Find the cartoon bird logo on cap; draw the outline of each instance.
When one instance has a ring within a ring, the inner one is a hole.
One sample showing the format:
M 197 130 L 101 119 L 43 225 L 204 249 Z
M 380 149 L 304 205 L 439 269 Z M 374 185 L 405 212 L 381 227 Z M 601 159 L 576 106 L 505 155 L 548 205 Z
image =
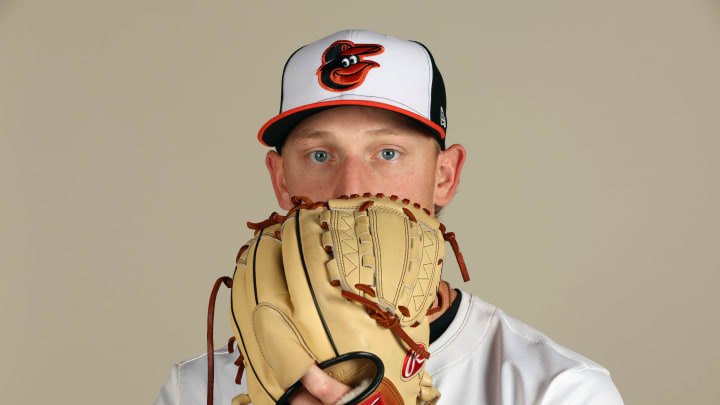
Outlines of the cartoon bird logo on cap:
M 371 69 L 380 66 L 377 62 L 363 59 L 366 57 L 382 53 L 384 50 L 383 46 L 376 44 L 356 44 L 350 41 L 344 40 L 334 42 L 323 52 L 322 64 L 316 72 L 320 85 L 327 90 L 339 92 L 353 89 L 361 85 Z

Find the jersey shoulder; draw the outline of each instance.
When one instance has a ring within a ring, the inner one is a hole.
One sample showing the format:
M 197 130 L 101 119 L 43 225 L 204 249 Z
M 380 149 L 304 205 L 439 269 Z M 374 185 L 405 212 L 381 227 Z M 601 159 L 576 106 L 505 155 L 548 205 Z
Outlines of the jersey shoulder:
M 536 396 L 533 403 L 544 404 L 590 404 L 607 405 L 624 404 L 621 396 L 611 378 L 610 373 L 606 368 L 586 357 L 557 343 L 538 330 L 508 315 L 498 307 L 496 312 L 498 319 L 497 339 L 501 339 L 503 347 L 501 377 L 509 381 L 516 381 L 519 386 L 527 385 L 529 389 L 525 396 L 529 397 Z
M 453 397 L 459 387 L 457 381 L 466 382 L 469 378 L 478 382 L 476 392 L 470 393 L 464 387 L 462 400 L 470 400 L 476 403 L 551 404 L 623 404 L 622 400 L 607 370 L 597 363 L 573 351 L 558 344 L 541 332 L 508 315 L 499 308 L 468 293 L 462 292 L 460 307 L 456 316 L 446 331 L 431 347 L 431 358 L 427 366 L 443 395 Z

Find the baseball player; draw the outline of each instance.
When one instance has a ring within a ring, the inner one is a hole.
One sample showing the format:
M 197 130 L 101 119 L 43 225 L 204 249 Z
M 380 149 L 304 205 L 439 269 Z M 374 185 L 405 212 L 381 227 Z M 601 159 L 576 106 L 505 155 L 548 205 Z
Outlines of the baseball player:
M 302 195 L 314 201 L 325 201 L 341 195 L 380 193 L 403 196 L 425 207 L 433 214 L 452 200 L 458 185 L 466 153 L 461 145 L 446 146 L 447 114 L 444 83 L 432 55 L 422 44 L 361 30 L 351 30 L 336 33 L 299 49 L 290 56 L 283 73 L 280 112 L 259 130 L 260 143 L 274 148 L 267 153 L 266 162 L 278 203 L 285 210 L 293 208 L 291 197 Z M 444 280 L 440 285 L 430 320 L 430 357 L 424 368 L 441 394 L 438 404 L 623 404 L 622 399 L 606 369 L 590 360 L 557 344 L 542 334 L 474 295 L 450 287 Z M 203 355 L 174 366 L 155 403 L 159 405 L 205 403 L 207 388 L 207 356 Z M 336 404 L 352 387 L 337 382 L 313 364 L 300 379 L 303 388 L 292 397 L 291 404 Z M 229 404 L 236 395 L 248 392 L 246 378 L 236 384 L 238 350 L 215 351 L 214 399 L 216 404 Z

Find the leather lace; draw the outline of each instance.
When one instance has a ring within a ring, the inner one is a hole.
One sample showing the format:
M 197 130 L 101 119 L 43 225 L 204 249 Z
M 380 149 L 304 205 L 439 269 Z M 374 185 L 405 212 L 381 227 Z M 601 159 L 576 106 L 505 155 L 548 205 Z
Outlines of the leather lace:
M 343 297 L 361 304 L 366 307 L 369 316 L 375 320 L 381 326 L 390 329 L 396 336 L 402 340 L 416 353 L 426 359 L 431 356 L 422 346 L 418 344 L 411 338 L 407 334 L 402 328 L 399 323 L 399 319 L 394 313 L 384 310 L 376 303 L 366 298 L 346 290 L 341 291 Z
M 224 276 L 216 280 L 212 290 L 208 306 L 207 329 L 207 351 L 208 373 L 207 400 L 208 405 L 213 405 L 214 378 L 214 351 L 213 328 L 215 305 L 216 299 L 219 289 L 222 284 L 229 288 L 232 288 L 232 278 Z M 234 340 L 234 337 L 229 340 L 228 348 L 231 353 L 231 344 Z M 243 371 L 239 371 L 238 378 L 236 378 L 236 383 L 241 377 Z M 239 358 L 242 358 L 241 353 Z
M 446 232 L 446 228 L 444 224 L 440 224 L 440 230 L 442 233 L 445 241 L 449 242 L 451 246 L 456 257 L 457 262 L 463 278 L 464 282 L 468 282 L 470 279 L 469 275 L 462 253 L 461 253 L 457 242 L 456 237 L 454 232 Z

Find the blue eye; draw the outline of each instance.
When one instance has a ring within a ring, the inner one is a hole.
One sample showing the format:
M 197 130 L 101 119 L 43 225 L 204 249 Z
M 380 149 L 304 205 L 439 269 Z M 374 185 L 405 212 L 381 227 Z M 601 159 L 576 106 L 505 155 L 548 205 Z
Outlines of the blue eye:
M 380 152 L 380 157 L 385 160 L 389 160 L 389 161 L 397 159 L 398 155 L 398 151 L 391 149 L 385 149 Z
M 322 163 L 328 160 L 329 156 L 328 152 L 324 151 L 315 151 L 311 153 L 310 154 L 310 159 L 315 162 Z

